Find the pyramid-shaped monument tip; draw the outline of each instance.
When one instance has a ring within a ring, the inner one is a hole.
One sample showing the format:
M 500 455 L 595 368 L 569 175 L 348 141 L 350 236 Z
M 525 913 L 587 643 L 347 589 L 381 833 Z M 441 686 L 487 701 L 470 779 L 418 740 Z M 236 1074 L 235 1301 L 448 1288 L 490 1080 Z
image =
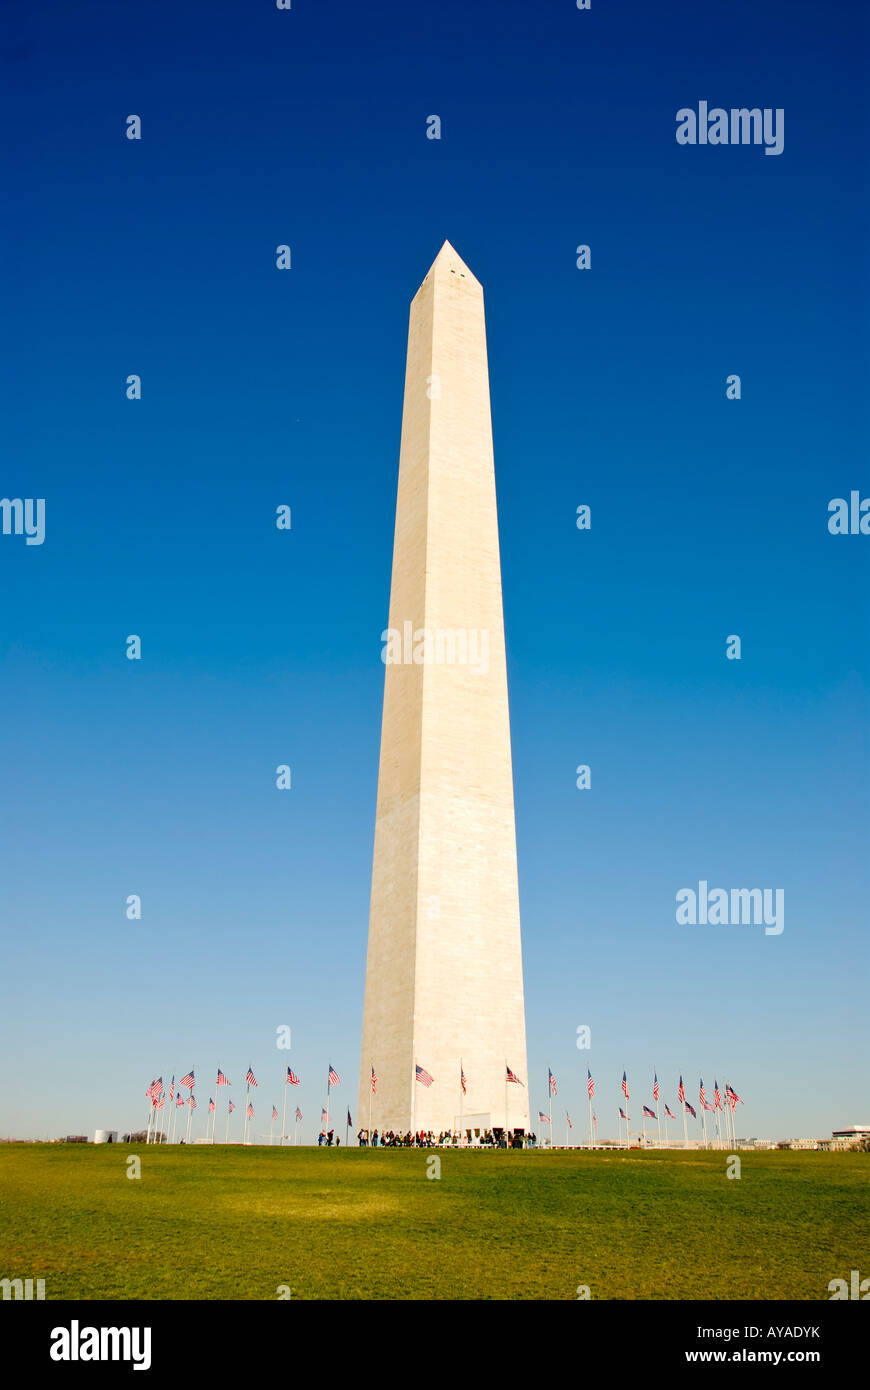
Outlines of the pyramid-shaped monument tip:
M 479 283 L 473 273 L 448 240 L 445 240 L 432 265 L 429 274 L 436 270 L 449 274 L 452 273 Z

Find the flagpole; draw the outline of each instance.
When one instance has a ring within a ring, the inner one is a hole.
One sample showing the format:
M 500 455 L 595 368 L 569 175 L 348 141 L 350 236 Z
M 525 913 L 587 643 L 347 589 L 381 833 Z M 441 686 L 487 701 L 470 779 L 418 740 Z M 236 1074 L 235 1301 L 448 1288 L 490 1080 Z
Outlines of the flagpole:
M 329 1113 L 331 1089 L 330 1077 L 328 1072 L 327 1096 L 326 1113 L 326 1124 L 325 1128 L 327 1136 L 329 1131 Z M 329 1070 L 331 1073 L 331 1061 L 329 1064 Z
M 463 1129 L 464 1095 L 463 1080 L 464 1075 L 463 1061 L 460 1057 L 460 1110 L 459 1117 L 460 1121 L 459 1130 L 460 1147 L 461 1146 Z
M 735 1147 L 733 1136 L 733 1110 L 732 1110 L 730 1101 L 726 1096 L 726 1103 L 728 1107 L 728 1112 L 726 1115 L 726 1122 L 728 1126 L 728 1134 L 731 1148 Z
M 416 1132 L 415 1128 L 416 1122 L 416 1103 L 415 1105 L 416 1092 L 415 1088 L 416 1084 L 416 1056 L 413 1060 L 411 1103 L 411 1125 L 412 1137 Z
M 275 1108 L 273 1104 L 272 1111 L 272 1115 L 270 1118 L 270 1148 L 273 1144 L 274 1113 Z
M 225 1143 L 228 1143 L 229 1137 L 230 1118 L 231 1114 L 230 1107 L 231 1102 L 228 1096 L 228 1106 L 226 1128 L 225 1139 Z
M 149 1097 L 150 1101 L 150 1109 L 146 1137 L 146 1144 L 151 1144 L 151 1134 L 154 1111 L 154 1103 L 153 1094 Z M 155 1084 L 152 1080 L 152 1086 Z
M 349 1125 L 349 1118 L 350 1120 L 349 1109 L 346 1113 L 346 1134 L 345 1147 L 347 1148 L 348 1141 Z
M 166 1089 L 164 1089 L 162 1096 L 164 1103 L 164 1109 L 168 1101 L 168 1093 Z M 168 1144 L 168 1136 L 169 1120 L 171 1117 L 171 1112 L 167 1119 L 166 1126 L 166 1141 Z M 162 1126 L 164 1121 L 160 1120 L 161 1128 L 160 1133 L 163 1134 Z
M 550 1079 L 552 1075 L 551 1069 L 548 1062 L 548 1110 L 550 1137 L 550 1147 L 552 1151 L 553 1145 L 552 1112 L 552 1087 Z M 530 1109 L 531 1111 L 531 1102 Z
M 508 1111 L 508 1068 L 507 1059 L 505 1059 L 505 1136 L 507 1133 Z M 531 1125 L 531 1100 L 529 1112 Z
M 706 1107 L 700 1096 L 700 1089 L 702 1086 L 702 1080 L 699 1072 L 699 1099 L 702 1116 L 702 1123 L 703 1145 L 706 1152 L 707 1146 L 706 1117 Z
M 664 1118 L 665 1130 L 665 1148 L 669 1148 L 668 1136 L 667 1113 L 666 1109 Z
M 191 1102 L 193 1098 L 193 1089 L 191 1089 L 188 1099 L 188 1113 L 186 1131 L 186 1143 L 189 1144 L 190 1140 L 190 1133 L 192 1114 L 192 1107 Z
M 298 1118 L 298 1116 L 294 1116 L 294 1148 L 297 1144 Z
M 661 1132 L 660 1109 L 660 1101 L 657 1094 L 655 1098 L 658 1136 L 658 1148 L 661 1149 Z M 657 1081 L 657 1070 L 654 1068 L 654 1080 L 655 1090 L 658 1091 L 659 1089 Z
M 372 1140 L 372 1111 L 373 1083 L 374 1072 L 373 1063 L 370 1059 L 369 1095 L 368 1100 L 368 1129 L 367 1146 L 371 1146 Z
M 736 1137 L 734 1129 L 734 1108 L 731 1103 L 728 1093 L 728 1089 L 731 1083 L 726 1083 L 726 1101 L 729 1113 L 727 1118 L 730 1126 L 730 1140 L 732 1149 L 736 1147 Z
M 246 1098 L 245 1115 L 243 1129 L 243 1144 L 246 1145 L 247 1141 L 248 1110 L 250 1089 L 250 1081 L 246 1079 Z M 248 1073 L 251 1069 L 249 1065 Z
M 286 1109 L 287 1087 L 288 1083 L 285 1075 L 284 1090 L 284 1096 L 282 1110 L 281 1142 L 280 1147 L 284 1146 L 286 1126 Z
M 685 1095 L 684 1093 L 682 1102 L 684 1135 L 684 1149 L 688 1149 L 687 1123 Z

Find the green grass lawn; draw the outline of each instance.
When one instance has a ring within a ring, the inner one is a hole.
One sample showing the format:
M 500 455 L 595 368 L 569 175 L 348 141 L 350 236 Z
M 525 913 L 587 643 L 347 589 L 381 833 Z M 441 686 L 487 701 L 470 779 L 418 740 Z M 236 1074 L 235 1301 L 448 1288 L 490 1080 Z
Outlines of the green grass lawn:
M 285 1147 L 0 1146 L 0 1196 L 3 1212 L 0 1277 L 45 1278 L 47 1299 L 276 1299 L 279 1284 L 289 1286 L 293 1299 L 575 1299 L 580 1284 L 602 1299 L 828 1299 L 828 1281 L 870 1264 L 869 1155 L 804 1152 L 743 1153 L 741 1179 L 726 1178 L 726 1152 L 440 1152 L 441 1179 L 427 1179 L 427 1152 Z M 127 1157 L 141 1157 L 141 1179 L 127 1178 Z

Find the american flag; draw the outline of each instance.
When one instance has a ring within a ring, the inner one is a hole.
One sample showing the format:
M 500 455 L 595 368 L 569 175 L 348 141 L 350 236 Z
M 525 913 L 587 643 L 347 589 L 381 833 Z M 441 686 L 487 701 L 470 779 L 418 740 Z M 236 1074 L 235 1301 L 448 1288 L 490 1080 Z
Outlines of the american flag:
M 192 1093 L 189 1098 L 188 1103 L 191 1109 L 197 1108 L 197 1104 L 194 1097 Z
M 228 1114 L 232 1114 L 236 1107 L 233 1101 L 229 1099 L 228 1110 Z
M 702 1079 L 700 1083 L 699 1097 L 702 1108 L 707 1108 L 707 1102 L 706 1093 Z
M 155 1107 L 158 1110 L 163 1110 L 165 1103 L 165 1096 L 161 1096 Z
M 288 1065 L 287 1070 L 287 1074 L 285 1084 L 299 1085 L 300 1081 L 299 1077 L 292 1070 Z
M 176 1098 L 176 1106 L 178 1107 L 184 1105 L 184 1099 L 179 1092 Z
M 654 1074 L 654 1084 L 653 1093 L 654 1099 L 657 1103 L 659 1099 L 659 1084 L 657 1080 L 657 1074 Z
M 683 1081 L 681 1076 L 680 1076 L 678 1092 L 678 1099 L 680 1103 L 685 1103 L 685 1091 Z
M 297 1105 L 295 1114 L 297 1120 L 302 1120 L 303 1116 L 301 1110 Z
M 350 1111 L 348 1107 L 347 1114 L 347 1125 L 352 1128 L 353 1123 Z
M 222 1070 L 218 1069 L 217 1074 L 216 1085 L 218 1086 L 231 1084 L 225 1076 Z
M 151 1099 L 152 1103 L 155 1103 L 162 1090 L 162 1082 L 158 1082 L 155 1078 L 146 1090 L 145 1095 Z
M 629 1119 L 621 1107 L 619 1107 L 619 1115 L 628 1122 L 628 1118 Z
M 511 1083 L 525 1085 L 512 1071 L 509 1066 L 506 1066 L 506 1080 Z
M 215 1112 L 216 1108 L 215 1102 L 211 1097 L 209 1101 L 208 1108 L 209 1112 Z
M 548 1115 L 543 1112 L 539 1110 L 539 1121 L 543 1123 L 549 1124 L 551 1123 Z
M 273 1104 L 272 1110 L 272 1114 L 271 1118 L 274 1120 L 278 1119 L 278 1113 L 277 1109 Z
M 374 1067 L 372 1065 L 371 1070 L 371 1090 L 372 1094 L 376 1094 L 377 1077 L 375 1071 Z
M 327 1112 L 325 1108 L 322 1108 L 321 1119 L 321 1125 L 323 1129 L 327 1122 Z
M 726 1084 L 726 1095 L 731 1105 L 733 1112 L 736 1108 L 736 1103 L 744 1103 L 734 1090 L 729 1084 Z
M 248 1102 L 246 1112 L 249 1119 L 254 1119 L 254 1110 L 252 1102 Z
M 195 1083 L 194 1070 L 193 1067 L 181 1080 L 179 1084 L 193 1090 Z
M 169 1098 L 170 1104 L 174 1097 L 174 1076 L 173 1076 L 170 1087 L 169 1094 Z
M 557 1094 L 556 1082 L 552 1072 L 548 1067 L 549 1087 L 551 1092 L 555 1095 Z
M 655 1111 L 645 1105 L 643 1107 L 643 1114 L 651 1118 L 656 1118 Z
M 463 1095 L 467 1094 L 466 1079 L 465 1073 L 463 1068 L 461 1066 L 461 1087 Z
M 714 1109 L 723 1109 L 721 1102 L 721 1094 L 718 1085 L 718 1080 L 714 1080 Z
M 706 1111 L 715 1112 L 715 1107 L 706 1100 L 702 1102 L 703 1108 Z
M 566 1111 L 566 1118 L 567 1124 L 569 1128 L 573 1128 L 573 1124 L 571 1120 L 570 1114 Z
M 596 1130 L 597 1128 L 597 1117 L 593 1112 L 593 1125 Z
M 248 1085 L 258 1086 L 257 1082 L 251 1067 L 249 1067 L 246 1076 L 246 1081 Z
M 625 1070 L 623 1074 L 622 1085 L 622 1089 L 624 1094 L 627 1100 L 629 1097 L 629 1092 Z
M 673 1119 L 676 1119 L 676 1117 L 670 1110 L 669 1106 L 666 1103 L 665 1107 L 665 1111 L 666 1115 Z
M 697 1118 L 695 1109 L 693 1107 L 688 1101 L 684 1102 L 686 1108 L 692 1116 L 693 1118 Z
M 423 1068 L 418 1064 L 415 1065 L 416 1080 L 427 1087 L 431 1086 L 433 1083 L 433 1077 Z
M 587 1068 L 587 1091 L 590 1099 L 594 1097 L 594 1081 L 591 1075 L 591 1071 Z
M 340 1084 L 340 1078 L 330 1062 L 328 1077 L 328 1087 Z

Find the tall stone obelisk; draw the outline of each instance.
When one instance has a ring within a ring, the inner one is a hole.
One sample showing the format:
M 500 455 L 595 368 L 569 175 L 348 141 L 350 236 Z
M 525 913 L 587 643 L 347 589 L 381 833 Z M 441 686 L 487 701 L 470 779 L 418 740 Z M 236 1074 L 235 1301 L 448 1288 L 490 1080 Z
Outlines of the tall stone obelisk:
M 512 773 L 500 566 L 482 285 L 446 241 L 411 304 L 388 632 L 384 636 L 385 684 L 373 866 L 358 1124 L 389 1131 L 452 1129 L 473 1115 L 494 1126 L 507 1125 L 528 1129 L 528 1086 Z M 416 1080 L 416 1065 L 433 1078 L 430 1086 Z M 505 1083 L 508 1065 L 524 1085 Z M 371 1096 L 371 1068 L 378 1080 Z M 467 1080 L 462 1096 L 460 1066 Z

